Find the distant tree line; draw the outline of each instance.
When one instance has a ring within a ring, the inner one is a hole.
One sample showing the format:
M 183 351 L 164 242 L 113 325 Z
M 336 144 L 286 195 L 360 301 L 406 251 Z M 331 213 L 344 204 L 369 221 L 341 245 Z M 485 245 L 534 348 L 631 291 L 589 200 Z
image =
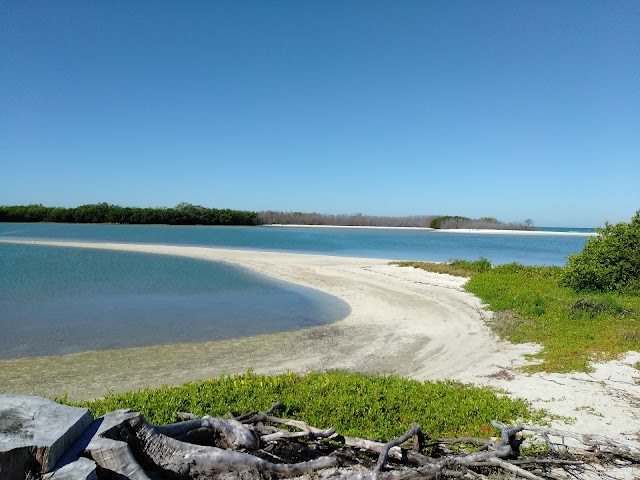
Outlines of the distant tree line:
M 521 223 L 513 222 L 502 222 L 493 217 L 484 217 L 479 219 L 475 219 L 459 216 L 441 216 L 433 219 L 430 224 L 430 227 L 436 229 L 485 229 L 508 230 L 532 230 L 534 227 L 534 223 L 530 218 Z
M 43 222 L 66 223 L 104 223 L 127 224 L 157 224 L 180 225 L 256 225 L 260 223 L 260 218 L 256 212 L 209 208 L 185 203 L 181 203 L 172 208 L 151 208 L 123 207 L 104 203 L 83 205 L 75 208 L 47 207 L 40 204 L 23 206 L 0 206 L 0 222 Z
M 258 213 L 261 224 L 300 225 L 354 226 L 412 227 L 428 227 L 435 216 L 404 216 L 400 217 L 382 216 L 374 216 L 364 215 L 360 213 L 350 214 L 329 214 L 294 212 L 263 211 Z
M 38 204 L 23 206 L 0 206 L 0 222 L 95 223 L 134 224 L 203 225 L 268 225 L 272 224 L 291 225 L 360 226 L 369 227 L 412 227 L 442 229 L 506 229 L 529 230 L 533 229 L 533 223 L 530 219 L 520 223 L 503 223 L 492 217 L 474 219 L 458 216 L 372 216 L 359 213 L 351 214 L 325 214 L 315 213 L 266 211 L 258 212 L 208 208 L 183 202 L 172 208 L 143 208 L 112 205 L 104 203 L 83 205 L 74 208 L 48 207 Z
M 353 226 L 413 227 L 443 229 L 490 229 L 513 230 L 532 230 L 534 225 L 532 220 L 528 219 L 521 223 L 511 222 L 502 222 L 493 217 L 486 217 L 475 219 L 459 216 L 438 216 L 434 215 L 393 217 L 389 216 L 370 216 L 359 213 L 351 214 L 328 214 L 297 212 L 263 211 L 258 213 L 261 224 L 304 225 Z

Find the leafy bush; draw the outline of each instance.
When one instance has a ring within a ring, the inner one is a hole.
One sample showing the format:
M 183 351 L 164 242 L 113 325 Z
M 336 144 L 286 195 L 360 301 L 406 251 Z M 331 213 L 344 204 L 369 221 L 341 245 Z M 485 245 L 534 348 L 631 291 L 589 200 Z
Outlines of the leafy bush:
M 456 226 L 450 226 L 450 228 L 459 228 L 458 226 L 460 222 L 465 222 L 471 220 L 470 218 L 459 216 L 443 216 L 435 218 L 431 221 L 430 228 L 434 229 L 438 229 L 443 228 L 442 224 L 446 222 L 448 223 L 455 222 Z
M 632 219 L 630 223 L 621 222 L 614 225 L 607 222 L 604 229 L 597 228 L 598 235 L 589 239 L 582 253 L 570 255 L 561 280 L 561 284 L 571 288 L 576 291 L 614 291 L 623 292 L 640 291 L 640 210 L 638 210 Z
M 566 372 L 571 371 L 589 371 L 591 361 L 613 359 L 625 352 L 640 349 L 640 293 L 636 292 L 592 292 L 586 295 L 559 284 L 565 268 L 552 266 L 526 266 L 516 263 L 506 264 L 485 268 L 488 261 L 482 259 L 472 262 L 456 260 L 449 263 L 405 262 L 404 266 L 410 266 L 433 272 L 471 277 L 463 287 L 481 299 L 494 314 L 486 321 L 497 335 L 514 343 L 535 343 L 544 347 L 533 358 L 542 362 L 525 367 L 526 371 Z
M 471 261 L 456 259 L 451 260 L 450 263 L 453 267 L 465 268 L 475 273 L 479 273 L 484 272 L 491 270 L 492 266 L 491 262 L 485 257 L 481 257 L 477 260 Z
M 477 296 L 494 312 L 490 326 L 498 335 L 514 343 L 537 343 L 544 348 L 532 357 L 543 362 L 527 367 L 526 371 L 589 371 L 591 361 L 612 359 L 625 352 L 638 349 L 640 345 L 640 295 L 615 292 L 592 292 L 587 295 L 558 284 L 564 273 L 563 267 L 531 267 L 514 263 L 496 266 L 486 272 L 475 274 L 463 287 Z

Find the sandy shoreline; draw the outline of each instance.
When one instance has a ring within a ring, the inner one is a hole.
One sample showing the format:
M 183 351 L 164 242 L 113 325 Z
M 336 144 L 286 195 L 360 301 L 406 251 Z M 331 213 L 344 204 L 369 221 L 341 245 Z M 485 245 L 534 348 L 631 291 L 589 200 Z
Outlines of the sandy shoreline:
M 57 394 L 66 393 L 73 398 L 102 396 L 107 392 L 206 378 L 224 373 L 242 372 L 251 367 L 260 372 L 297 371 L 344 368 L 368 372 L 395 373 L 422 379 L 443 378 L 475 368 L 498 351 L 511 347 L 494 342 L 480 319 L 478 300 L 460 287 L 466 280 L 388 265 L 388 260 L 176 246 L 66 242 L 23 241 L 23 244 L 52 245 L 172 255 L 233 263 L 276 278 L 319 290 L 335 296 L 349 304 L 352 312 L 344 319 L 332 324 L 300 331 L 219 342 L 164 346 L 161 350 L 176 353 L 156 356 L 161 347 L 154 347 L 102 352 L 94 352 L 48 358 L 46 362 L 36 358 L 0 361 L 0 372 L 14 372 L 13 380 L 8 386 L 6 373 L 0 373 L 0 392 L 25 385 L 29 369 L 42 363 L 53 372 L 59 362 L 60 375 L 54 375 L 37 387 L 39 393 Z M 93 384 L 87 379 L 98 372 L 81 376 L 67 370 L 75 362 L 87 369 L 86 358 L 98 358 L 105 371 L 122 368 L 122 359 L 130 354 L 132 358 L 149 356 L 149 372 L 139 364 L 137 372 L 126 366 L 127 374 Z M 173 367 L 175 362 L 189 365 L 183 369 Z M 164 374 L 155 377 L 156 371 Z
M 45 358 L 29 358 L 0 361 L 0 393 L 25 393 L 53 396 L 67 394 L 70 399 L 94 398 L 108 393 L 209 378 L 226 373 L 239 373 L 251 368 L 260 373 L 274 373 L 289 370 L 298 372 L 339 368 L 371 373 L 393 373 L 417 379 L 452 379 L 475 384 L 496 386 L 532 402 L 533 406 L 547 409 L 550 413 L 576 419 L 574 426 L 556 422 L 559 427 L 606 435 L 640 446 L 640 387 L 636 383 L 640 373 L 633 365 L 640 360 L 640 354 L 632 353 L 620 361 L 599 366 L 593 374 L 540 374 L 525 376 L 513 370 L 524 363 L 523 354 L 536 351 L 535 345 L 518 345 L 497 341 L 482 320 L 491 313 L 483 312 L 480 300 L 462 289 L 465 279 L 389 265 L 387 260 L 193 247 L 100 243 L 24 241 L 20 243 L 153 253 L 229 262 L 284 280 L 320 290 L 340 298 L 351 306 L 351 314 L 336 323 L 300 331 L 223 341 L 92 352 Z
M 328 228 L 351 229 L 371 229 L 394 230 L 409 230 L 448 233 L 484 234 L 493 235 L 497 234 L 516 235 L 530 235 L 553 236 L 563 235 L 564 236 L 595 236 L 596 232 L 576 232 L 523 230 L 495 229 L 435 229 L 428 227 L 397 227 L 375 226 L 365 226 L 309 225 L 287 224 L 268 224 L 261 227 L 308 228 Z

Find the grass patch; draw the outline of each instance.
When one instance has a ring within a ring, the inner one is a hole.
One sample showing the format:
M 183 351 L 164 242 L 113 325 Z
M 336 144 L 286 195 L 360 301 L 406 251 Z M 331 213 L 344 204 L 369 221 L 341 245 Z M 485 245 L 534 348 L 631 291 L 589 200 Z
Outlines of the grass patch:
M 364 437 L 384 441 L 399 436 L 414 422 L 418 422 L 426 434 L 433 437 L 479 436 L 498 431 L 489 425 L 495 419 L 508 423 L 518 420 L 527 422 L 540 420 L 544 412 L 531 410 L 526 401 L 510 399 L 489 388 L 471 387 L 453 381 L 421 382 L 394 376 L 376 376 L 340 371 L 301 375 L 290 373 L 275 375 L 257 375 L 250 371 L 242 375 L 223 377 L 176 387 L 164 387 L 110 395 L 102 399 L 72 404 L 88 408 L 95 417 L 125 407 L 140 412 L 153 424 L 175 423 L 177 411 L 188 411 L 200 415 L 225 416 L 228 412 L 243 413 L 254 410 L 263 411 L 279 399 L 287 408 L 278 415 L 301 420 L 321 428 L 335 427 L 343 435 Z
M 466 283 L 465 288 L 479 297 L 494 311 L 507 311 L 508 315 L 498 315 L 493 323 L 494 330 L 513 343 L 534 342 L 543 346 L 542 352 L 534 356 L 543 361 L 539 365 L 527 367 L 530 371 L 588 371 L 590 361 L 612 359 L 627 351 L 640 349 L 640 296 L 609 292 L 605 293 L 579 294 L 567 287 L 560 286 L 559 282 L 563 269 L 559 267 L 526 267 L 515 264 L 496 266 L 488 272 L 476 274 Z
M 456 259 L 446 263 L 419 262 L 417 261 L 390 262 L 390 264 L 405 267 L 411 267 L 420 269 L 431 272 L 437 273 L 448 274 L 454 276 L 469 277 L 476 273 L 487 271 L 491 270 L 491 264 L 486 258 L 482 257 L 479 260 L 473 261 L 460 260 Z
M 469 274 L 470 278 L 464 288 L 480 298 L 495 314 L 490 326 L 501 337 L 515 343 L 534 342 L 543 346 L 543 350 L 534 356 L 541 364 L 525 367 L 527 371 L 564 372 L 571 371 L 590 371 L 590 361 L 610 360 L 629 350 L 640 350 L 640 295 L 633 293 L 576 293 L 572 289 L 559 285 L 564 269 L 561 267 L 532 267 L 509 263 Z M 424 263 L 419 267 L 430 271 L 430 264 Z

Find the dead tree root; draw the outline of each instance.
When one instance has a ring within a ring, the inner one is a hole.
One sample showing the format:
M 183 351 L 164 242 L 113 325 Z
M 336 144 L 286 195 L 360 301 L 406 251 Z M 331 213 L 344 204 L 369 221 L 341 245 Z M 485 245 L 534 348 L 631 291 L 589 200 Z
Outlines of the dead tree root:
M 500 432 L 500 440 L 472 437 L 453 439 L 425 439 L 419 425 L 415 424 L 402 436 L 386 443 L 339 435 L 333 428 L 319 429 L 300 421 L 275 417 L 274 412 L 282 405 L 276 404 L 266 412 L 252 412 L 229 419 L 207 417 L 199 418 L 189 413 L 180 413 L 181 421 L 172 425 L 156 426 L 149 424 L 140 413 L 121 410 L 100 417 L 98 430 L 84 446 L 80 455 L 93 461 L 97 465 L 95 478 L 140 480 L 171 479 L 197 480 L 212 479 L 274 479 L 292 477 L 314 479 L 406 480 L 417 478 L 461 478 L 475 480 L 507 475 L 536 480 L 566 476 L 576 478 L 590 468 L 604 479 L 606 475 L 602 467 L 640 465 L 640 452 L 632 447 L 598 435 L 580 434 L 531 425 L 508 426 L 500 422 L 491 422 Z M 530 458 L 520 457 L 521 432 L 534 433 L 547 441 L 549 448 L 543 454 Z M 571 438 L 580 443 L 581 447 L 565 447 L 564 438 Z M 562 438 L 563 450 L 550 440 L 550 436 Z M 412 446 L 406 443 L 414 438 Z

